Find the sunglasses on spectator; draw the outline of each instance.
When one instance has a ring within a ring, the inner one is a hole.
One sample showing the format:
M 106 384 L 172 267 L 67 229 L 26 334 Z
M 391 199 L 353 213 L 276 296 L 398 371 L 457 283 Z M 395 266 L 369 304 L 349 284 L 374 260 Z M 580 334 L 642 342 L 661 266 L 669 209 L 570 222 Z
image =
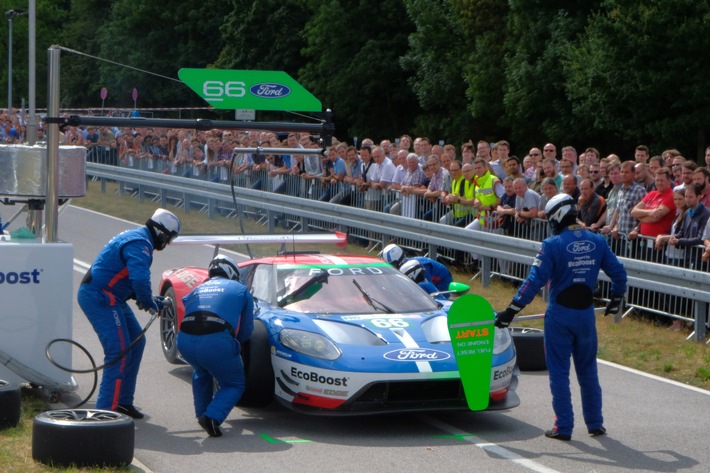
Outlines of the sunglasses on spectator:
M 530 153 L 530 156 L 540 156 L 540 153 Z
M 597 174 L 601 172 L 597 170 L 596 170 L 592 171 L 589 172 L 592 174 Z

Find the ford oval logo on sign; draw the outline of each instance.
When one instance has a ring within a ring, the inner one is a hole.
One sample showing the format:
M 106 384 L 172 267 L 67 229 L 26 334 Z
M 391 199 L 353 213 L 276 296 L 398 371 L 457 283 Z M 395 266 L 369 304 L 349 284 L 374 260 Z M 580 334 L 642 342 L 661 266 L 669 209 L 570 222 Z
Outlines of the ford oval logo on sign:
M 263 98 L 282 98 L 287 96 L 291 93 L 291 89 L 287 86 L 275 83 L 260 83 L 250 87 L 250 93 L 255 96 Z
M 384 357 L 389 360 L 398 361 L 411 361 L 416 362 L 421 361 L 425 362 L 440 361 L 450 358 L 449 354 L 445 352 L 437 350 L 420 348 L 413 348 L 411 349 L 400 349 L 391 351 L 384 354 Z
M 582 241 L 577 241 L 570 243 L 567 247 L 567 251 L 570 253 L 579 255 L 588 253 L 592 252 L 596 249 L 596 245 L 591 241 L 584 240 Z

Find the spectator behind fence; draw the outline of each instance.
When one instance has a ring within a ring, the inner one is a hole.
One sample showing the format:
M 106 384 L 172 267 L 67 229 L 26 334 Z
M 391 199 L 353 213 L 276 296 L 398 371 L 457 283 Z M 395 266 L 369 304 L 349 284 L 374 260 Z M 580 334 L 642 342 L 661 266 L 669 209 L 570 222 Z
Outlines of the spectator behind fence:
M 545 159 L 542 163 L 543 172 L 545 177 L 548 177 L 554 179 L 559 189 L 562 187 L 562 177 L 557 171 L 557 162 L 551 159 Z
M 461 202 L 466 200 L 467 193 L 473 197 L 474 185 L 463 174 L 460 161 L 453 161 L 450 166 L 450 172 L 452 180 L 451 192 L 442 197 L 441 203 L 448 209 L 445 215 L 440 218 L 439 222 L 443 224 L 454 225 L 460 227 L 464 227 L 470 223 L 470 217 L 473 207 Z
M 396 193 L 394 199 L 385 207 L 384 212 L 395 215 L 401 215 L 401 200 L 399 192 L 402 186 L 402 182 L 407 172 L 407 162 L 406 162 L 408 153 L 406 150 L 398 149 L 395 154 L 393 162 L 395 166 L 395 171 L 390 188 L 391 192 Z
M 611 188 L 605 198 L 607 208 L 605 213 L 603 226 L 599 230 L 600 233 L 605 234 L 609 234 L 614 226 L 616 222 L 617 213 L 616 208 L 618 201 L 618 193 L 621 187 L 622 181 L 620 171 L 620 164 L 616 163 L 608 165 L 607 172 L 611 186 Z M 602 197 L 605 197 L 598 192 L 599 187 L 597 187 L 594 191 Z
M 707 168 L 703 167 L 697 167 L 693 174 L 693 184 L 699 184 L 703 188 L 703 192 L 704 196 L 701 201 L 706 208 L 710 208 L 710 172 Z
M 420 166 L 418 156 L 414 153 L 408 153 L 406 161 L 407 171 L 404 177 L 400 188 L 401 200 L 401 214 L 403 217 L 418 218 L 417 202 L 419 197 L 424 195 L 427 190 L 426 184 L 427 180 L 427 176 Z
M 693 179 L 693 172 L 697 169 L 697 165 L 694 161 L 687 160 L 681 164 L 681 183 L 673 188 L 674 191 L 680 188 L 684 188 L 692 183 Z
M 642 199 L 646 194 L 646 190 L 635 181 L 634 161 L 625 161 L 621 166 L 621 174 L 622 184 L 618 192 L 617 202 L 615 211 L 616 215 L 614 218 L 615 224 L 611 231 L 613 238 L 616 239 L 627 236 L 638 224 L 638 219 L 630 214 L 632 210 Z
M 441 166 L 439 158 L 432 154 L 427 160 L 428 167 L 432 174 L 430 180 L 427 191 L 424 195 L 425 198 L 433 204 L 438 203 L 439 198 L 447 193 L 451 191 L 451 177 L 449 172 Z M 434 209 L 432 206 L 432 209 L 424 213 L 423 220 L 434 221 Z
M 523 178 L 517 178 L 513 184 L 516 195 L 515 214 L 515 226 L 514 235 L 521 238 L 530 238 L 532 235 L 532 220 L 537 217 L 539 208 L 540 196 L 536 193 L 528 188 L 527 184 Z
M 547 203 L 553 197 L 559 193 L 559 190 L 556 183 L 554 179 L 550 178 L 544 178 L 541 187 L 542 191 L 539 205 L 538 210 L 537 218 L 541 219 L 545 219 L 546 217 L 544 209 Z
M 505 191 L 496 208 L 496 212 L 498 216 L 498 226 L 502 233 L 509 236 L 512 234 L 515 214 L 515 204 L 516 196 L 514 188 L 514 178 L 509 176 L 504 179 L 503 184 Z M 507 271 L 501 271 L 506 275 Z M 554 184 L 554 180 L 550 180 Z
M 655 190 L 655 173 L 652 175 L 648 164 L 639 162 L 635 166 L 635 178 L 637 182 L 646 189 L 647 193 Z
M 657 236 L 654 243 L 657 250 L 664 250 L 665 262 L 674 266 L 683 266 L 685 258 L 685 249 L 677 246 L 669 244 L 671 238 L 675 236 L 680 229 L 681 223 L 687 211 L 687 206 L 685 198 L 685 189 L 674 191 L 674 203 L 676 208 L 675 218 L 672 225 L 670 234 L 661 234 Z
M 638 257 L 657 262 L 662 259 L 654 247 L 654 240 L 660 234 L 668 233 L 671 228 L 676 209 L 673 199 L 673 191 L 671 187 L 671 173 L 667 168 L 660 168 L 656 174 L 656 190 L 645 195 L 643 199 L 634 206 L 630 213 L 632 218 L 638 219 L 639 223 L 629 234 L 629 238 L 633 240 L 639 235 L 646 237 L 643 241 L 639 241 L 640 252 L 637 253 Z
M 595 231 L 603 224 L 603 220 L 605 209 L 604 199 L 594 192 L 594 188 L 590 179 L 583 179 L 580 185 L 580 197 L 578 202 L 579 210 L 578 221 L 583 228 Z
M 563 192 L 573 198 L 575 205 L 578 201 L 580 195 L 580 191 L 577 184 L 577 177 L 573 174 L 569 174 L 563 177 Z
M 488 225 L 487 220 L 491 212 L 495 210 L 500 200 L 500 197 L 505 193 L 505 189 L 499 178 L 492 173 L 484 158 L 477 158 L 473 164 L 473 169 L 474 199 L 473 203 L 474 211 L 474 220 L 464 228 L 472 230 L 480 230 Z
M 704 195 L 705 190 L 701 185 L 695 184 L 691 184 L 685 190 L 684 198 L 687 209 L 682 218 L 679 229 L 672 236 L 667 244 L 686 249 L 684 261 L 684 265 L 691 268 L 698 269 L 700 265 L 699 252 L 694 247 L 703 243 L 703 233 L 708 221 L 710 218 L 710 211 L 701 201 Z

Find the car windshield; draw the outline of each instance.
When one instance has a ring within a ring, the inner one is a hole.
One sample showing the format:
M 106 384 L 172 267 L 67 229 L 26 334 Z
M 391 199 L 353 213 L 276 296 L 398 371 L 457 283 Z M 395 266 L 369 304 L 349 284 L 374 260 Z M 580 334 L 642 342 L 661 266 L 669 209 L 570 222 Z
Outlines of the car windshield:
M 310 280 L 322 270 L 328 273 L 327 281 L 308 298 L 285 305 L 284 308 L 305 313 L 326 313 L 349 314 L 424 312 L 435 310 L 439 307 L 427 293 L 400 272 L 386 264 L 375 263 L 367 265 L 307 266 L 291 265 L 277 267 L 277 290 L 271 302 L 276 305 L 278 299 L 296 290 Z

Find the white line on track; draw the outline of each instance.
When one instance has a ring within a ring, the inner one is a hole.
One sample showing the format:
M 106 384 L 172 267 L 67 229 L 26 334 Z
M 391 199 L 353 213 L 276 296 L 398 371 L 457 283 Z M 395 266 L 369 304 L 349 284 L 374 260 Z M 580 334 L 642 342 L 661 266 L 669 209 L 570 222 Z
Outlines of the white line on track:
M 671 380 L 655 375 L 647 373 L 631 368 L 611 362 L 599 359 L 597 359 L 598 363 L 636 374 L 651 379 L 687 389 L 701 394 L 710 395 L 710 391 L 708 391 L 698 387 L 687 385 L 677 381 Z
M 526 459 L 515 453 L 497 444 L 488 442 L 476 436 L 433 418 L 425 415 L 419 415 L 420 420 L 431 425 L 440 430 L 448 433 L 452 435 L 461 436 L 461 440 L 471 443 L 481 449 L 525 468 L 529 470 L 541 473 L 560 473 L 559 471 L 545 466 L 532 460 Z

